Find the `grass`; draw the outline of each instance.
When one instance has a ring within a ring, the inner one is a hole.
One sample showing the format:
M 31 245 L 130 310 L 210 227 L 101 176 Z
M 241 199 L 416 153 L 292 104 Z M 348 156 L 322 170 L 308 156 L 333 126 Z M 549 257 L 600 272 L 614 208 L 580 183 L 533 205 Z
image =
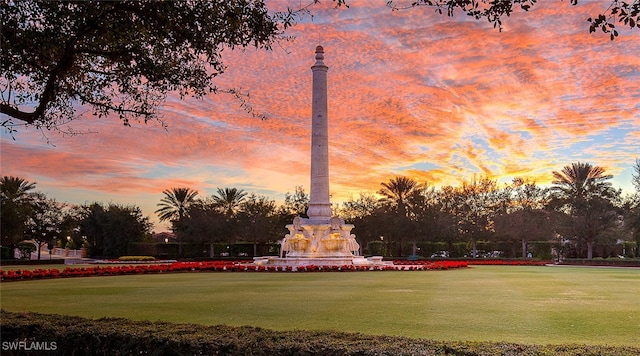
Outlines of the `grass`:
M 443 271 L 408 272 L 288 273 L 191 273 L 78 278 L 1 283 L 1 308 L 10 311 L 30 311 L 90 317 L 123 317 L 136 320 L 154 320 L 203 324 L 251 325 L 278 330 L 330 330 L 382 335 L 395 335 L 449 341 L 499 341 L 534 344 L 561 344 L 570 343 L 637 346 L 640 333 L 640 269 L 562 267 L 495 266 L 476 266 L 466 269 Z

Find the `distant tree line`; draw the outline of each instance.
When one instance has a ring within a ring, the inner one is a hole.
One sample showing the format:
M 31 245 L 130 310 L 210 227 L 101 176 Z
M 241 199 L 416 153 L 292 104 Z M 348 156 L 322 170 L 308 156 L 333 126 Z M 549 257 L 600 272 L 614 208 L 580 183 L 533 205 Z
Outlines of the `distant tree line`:
M 640 160 L 636 160 L 633 178 L 635 192 L 623 196 L 622 192 L 613 188 L 603 168 L 586 163 L 574 163 L 552 173 L 554 178 L 551 186 L 544 188 L 529 180 L 517 178 L 504 185 L 488 177 L 474 177 L 456 186 L 434 187 L 407 177 L 396 177 L 382 184 L 376 193 L 362 193 L 333 208 L 334 214 L 355 225 L 354 233 L 365 254 L 399 257 L 426 257 L 443 250 L 450 257 L 494 257 L 587 258 L 620 256 L 637 257 L 640 238 Z M 252 256 L 278 253 L 278 243 L 286 232 L 285 225 L 290 224 L 295 216 L 305 217 L 309 197 L 302 187 L 296 187 L 294 193 L 286 193 L 284 203 L 279 205 L 271 198 L 235 188 L 219 188 L 212 196 L 200 197 L 198 192 L 188 187 L 178 187 L 165 190 L 156 210 L 160 221 L 168 223 L 173 234 L 171 241 L 158 242 L 152 238 L 150 221 L 138 207 L 98 203 L 76 206 L 58 202 L 42 193 L 34 192 L 35 184 L 16 177 L 4 177 L 0 181 L 2 189 L 2 248 L 15 248 L 22 240 L 31 240 L 40 246 L 50 244 L 62 247 L 88 248 L 92 256 L 115 257 L 127 254 L 135 244 L 164 245 L 164 253 L 168 253 L 169 244 L 177 248 L 169 254 L 178 257 Z
M 14 257 L 13 251 L 24 241 L 31 241 L 35 246 L 40 258 L 40 249 L 44 246 L 51 248 L 57 247 L 77 249 L 87 248 L 93 255 L 115 257 L 126 254 L 128 244 L 134 242 L 151 241 L 151 224 L 148 217 L 143 216 L 142 211 L 139 207 L 110 203 L 106 204 L 97 202 L 91 204 L 76 206 L 59 202 L 43 193 L 34 191 L 36 184 L 17 177 L 5 176 L 0 179 L 1 198 L 0 223 L 2 254 L 3 259 Z

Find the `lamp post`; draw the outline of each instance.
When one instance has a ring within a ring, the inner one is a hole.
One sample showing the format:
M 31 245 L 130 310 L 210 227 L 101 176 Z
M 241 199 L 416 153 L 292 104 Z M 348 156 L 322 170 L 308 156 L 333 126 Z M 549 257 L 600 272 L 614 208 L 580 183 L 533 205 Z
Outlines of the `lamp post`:
M 47 246 L 49 251 L 50 261 L 52 258 L 52 250 L 54 249 L 55 243 L 55 238 L 54 238 L 50 240 Z

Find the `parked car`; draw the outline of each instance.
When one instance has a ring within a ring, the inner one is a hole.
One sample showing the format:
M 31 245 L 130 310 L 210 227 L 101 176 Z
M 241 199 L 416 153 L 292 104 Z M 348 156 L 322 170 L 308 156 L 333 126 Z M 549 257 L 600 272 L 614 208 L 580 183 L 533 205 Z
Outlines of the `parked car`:
M 439 251 L 431 255 L 431 258 L 449 258 L 449 256 L 450 256 L 448 251 Z
M 464 257 L 473 258 L 484 258 L 485 256 L 485 251 L 483 250 L 472 250 Z
M 503 255 L 503 251 L 499 251 L 495 250 L 493 251 L 475 250 L 475 254 L 475 258 L 501 258 Z M 464 257 L 474 258 L 474 251 L 472 250 L 471 250 L 468 255 Z

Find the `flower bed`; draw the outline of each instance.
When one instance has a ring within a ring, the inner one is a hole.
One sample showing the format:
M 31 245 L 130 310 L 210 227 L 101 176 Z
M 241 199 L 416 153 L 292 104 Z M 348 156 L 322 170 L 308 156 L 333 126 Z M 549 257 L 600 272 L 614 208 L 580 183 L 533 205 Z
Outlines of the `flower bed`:
M 499 265 L 522 266 L 543 266 L 554 262 L 551 261 L 527 260 L 512 260 L 490 259 L 473 259 L 459 260 L 440 260 L 436 261 L 418 260 L 398 260 L 394 261 L 394 265 L 414 266 L 412 265 L 425 265 L 437 263 L 443 263 L 447 265 L 455 266 L 458 263 L 462 263 L 468 265 Z
M 207 271 L 214 272 L 337 272 L 374 271 L 391 271 L 445 270 L 455 268 L 461 268 L 469 266 L 466 261 L 440 261 L 416 263 L 405 264 L 397 263 L 380 266 L 359 266 L 353 265 L 331 266 L 314 265 L 302 266 L 258 266 L 249 261 L 208 261 L 204 262 L 177 262 L 162 264 L 145 264 L 116 266 L 68 267 L 62 270 L 54 269 L 19 270 L 0 271 L 0 281 L 13 281 L 56 278 L 125 275 L 138 274 L 189 272 Z
M 468 261 L 456 260 L 423 261 L 417 260 L 397 260 L 393 262 L 395 269 L 404 270 L 444 270 L 451 269 L 468 267 L 469 264 Z
M 472 260 L 411 261 L 397 260 L 390 264 L 375 267 L 355 265 L 329 266 L 318 265 L 298 266 L 258 266 L 247 260 L 235 261 L 178 262 L 172 261 L 167 263 L 124 265 L 118 266 L 68 267 L 62 270 L 52 269 L 18 270 L 0 271 L 0 281 L 12 281 L 57 278 L 124 275 L 207 271 L 212 272 L 345 272 L 368 271 L 410 271 L 433 270 L 443 270 L 463 268 L 473 265 L 519 265 L 535 266 L 546 265 L 549 261 L 517 260 L 476 259 Z
M 176 260 L 131 260 L 109 259 L 102 259 L 100 260 L 95 260 L 90 263 L 93 264 L 103 264 L 116 265 L 121 264 L 119 265 L 132 264 L 163 264 L 174 263 L 178 261 Z

